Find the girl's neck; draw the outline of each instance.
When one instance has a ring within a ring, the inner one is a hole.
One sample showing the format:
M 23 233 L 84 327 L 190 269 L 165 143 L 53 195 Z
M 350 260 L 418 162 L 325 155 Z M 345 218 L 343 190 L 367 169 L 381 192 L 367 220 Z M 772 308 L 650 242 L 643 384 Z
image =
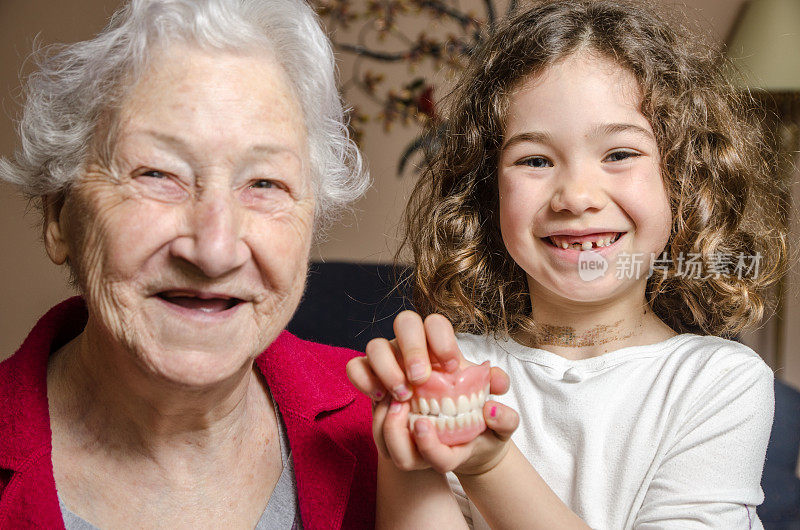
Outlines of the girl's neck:
M 572 360 L 587 359 L 626 347 L 657 343 L 677 334 L 655 315 L 645 300 L 643 292 L 631 292 L 628 296 L 611 301 L 589 304 L 552 298 L 546 294 L 534 296 L 532 317 L 538 326 L 538 333 L 517 333 L 513 339 L 527 346 L 543 349 Z

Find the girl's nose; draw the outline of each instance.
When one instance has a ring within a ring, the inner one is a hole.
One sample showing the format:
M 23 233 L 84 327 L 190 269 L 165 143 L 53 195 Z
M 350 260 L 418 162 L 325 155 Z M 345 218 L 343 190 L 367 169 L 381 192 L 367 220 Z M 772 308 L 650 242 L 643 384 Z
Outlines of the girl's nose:
M 251 256 L 249 247 L 243 239 L 241 214 L 236 207 L 235 200 L 228 192 L 220 191 L 206 193 L 191 206 L 188 233 L 173 240 L 170 246 L 171 254 L 194 265 L 209 278 L 218 278 L 242 266 Z
M 601 210 L 607 202 L 607 197 L 599 184 L 597 176 L 588 171 L 581 170 L 560 175 L 559 183 L 551 198 L 551 207 L 555 212 L 568 211 L 575 215 L 579 215 L 587 210 L 592 209 Z

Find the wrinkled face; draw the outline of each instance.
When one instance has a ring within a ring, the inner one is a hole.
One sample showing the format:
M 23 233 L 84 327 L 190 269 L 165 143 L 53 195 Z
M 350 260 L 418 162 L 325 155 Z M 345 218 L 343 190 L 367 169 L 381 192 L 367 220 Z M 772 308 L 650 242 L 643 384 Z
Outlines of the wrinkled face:
M 634 286 L 643 287 L 650 264 L 650 253 L 660 254 L 668 242 L 671 220 L 669 201 L 661 178 L 658 147 L 650 124 L 639 110 L 641 97 L 634 75 L 613 62 L 591 54 L 577 54 L 569 57 L 526 81 L 512 97 L 507 119 L 504 146 L 499 159 L 498 178 L 501 232 L 509 254 L 527 273 L 532 296 L 551 297 L 581 302 L 608 300 Z M 639 278 L 635 273 L 636 261 L 641 261 Z
M 90 309 L 89 330 L 112 346 L 122 345 L 140 366 L 167 379 L 189 384 L 210 384 L 242 369 L 275 338 L 288 322 L 302 295 L 312 234 L 314 204 L 303 115 L 282 69 L 270 57 L 207 52 L 181 47 L 167 50 L 141 78 L 123 106 L 112 169 L 91 165 L 66 198 L 59 225 L 69 259 L 76 273 Z

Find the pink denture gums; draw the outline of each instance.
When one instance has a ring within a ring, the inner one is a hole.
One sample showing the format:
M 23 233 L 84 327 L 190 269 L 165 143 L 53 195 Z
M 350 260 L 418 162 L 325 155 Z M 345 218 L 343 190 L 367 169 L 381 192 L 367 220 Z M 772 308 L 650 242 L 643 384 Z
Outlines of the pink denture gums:
M 414 430 L 414 423 L 420 418 L 426 418 L 434 427 L 441 442 L 448 445 L 464 444 L 474 439 L 486 429 L 482 408 L 489 396 L 490 365 L 488 361 L 480 365 L 469 366 L 455 373 L 449 373 L 433 369 L 428 381 L 414 388 L 414 394 L 411 400 L 411 412 L 409 416 L 410 429 Z

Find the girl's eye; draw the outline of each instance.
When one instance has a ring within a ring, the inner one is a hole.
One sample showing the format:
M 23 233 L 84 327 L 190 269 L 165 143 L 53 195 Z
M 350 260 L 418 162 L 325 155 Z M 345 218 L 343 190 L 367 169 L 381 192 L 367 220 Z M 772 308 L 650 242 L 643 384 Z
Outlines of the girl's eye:
M 617 162 L 627 160 L 631 158 L 642 156 L 639 153 L 631 151 L 616 151 L 611 153 L 607 156 L 605 160 L 611 162 Z
M 528 157 L 517 162 L 515 165 L 522 165 L 534 168 L 544 168 L 553 166 L 552 162 L 548 159 L 544 157 L 538 156 Z

